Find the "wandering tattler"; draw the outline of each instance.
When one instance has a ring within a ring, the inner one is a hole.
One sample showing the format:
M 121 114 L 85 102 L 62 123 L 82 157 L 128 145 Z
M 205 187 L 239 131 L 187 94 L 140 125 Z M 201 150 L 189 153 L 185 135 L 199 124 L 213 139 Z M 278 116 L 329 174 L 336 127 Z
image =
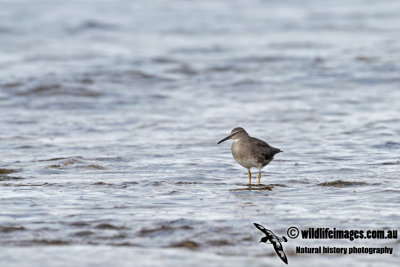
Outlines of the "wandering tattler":
M 274 155 L 282 151 L 279 149 L 271 146 L 267 143 L 263 141 L 253 137 L 249 136 L 247 132 L 241 127 L 237 127 L 232 130 L 230 135 L 218 142 L 219 144 L 229 139 L 233 139 L 234 141 L 232 145 L 232 154 L 235 160 L 242 166 L 248 169 L 249 183 L 251 186 L 251 173 L 250 169 L 253 167 L 257 168 L 259 172 L 258 175 L 258 185 L 260 184 L 261 176 L 261 169 L 271 162 L 273 159 Z

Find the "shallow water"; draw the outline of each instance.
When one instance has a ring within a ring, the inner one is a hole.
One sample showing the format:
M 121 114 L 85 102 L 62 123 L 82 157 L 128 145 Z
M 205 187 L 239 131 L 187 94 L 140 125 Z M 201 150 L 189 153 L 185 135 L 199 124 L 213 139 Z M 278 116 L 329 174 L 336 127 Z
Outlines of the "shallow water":
M 62 266 L 100 264 L 111 265 L 205 265 L 283 265 L 270 246 L 257 243 L 262 235 L 252 224 L 258 222 L 280 235 L 285 235 L 288 227 L 335 227 L 343 229 L 399 229 L 400 171 L 400 58 L 399 1 L 334 1 L 322 4 L 318 1 L 217 1 L 147 1 L 131 3 L 126 1 L 0 1 L 0 158 L 0 261 L 2 266 Z M 399 261 L 399 240 L 335 241 L 311 241 L 296 239 L 283 244 L 290 263 L 296 265 L 396 265 Z M 232 159 L 229 143 L 215 144 L 237 126 L 242 126 L 251 134 L 283 150 L 263 171 L 262 186 L 248 187 L 247 171 Z M 302 256 L 295 253 L 296 245 L 393 246 L 395 255 Z

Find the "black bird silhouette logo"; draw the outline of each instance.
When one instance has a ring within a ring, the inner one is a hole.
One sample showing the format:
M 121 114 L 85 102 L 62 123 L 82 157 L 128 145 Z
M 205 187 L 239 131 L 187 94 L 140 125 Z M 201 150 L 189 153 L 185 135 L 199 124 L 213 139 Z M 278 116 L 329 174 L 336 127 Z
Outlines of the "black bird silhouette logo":
M 263 242 L 263 243 L 272 244 L 278 256 L 279 256 L 281 260 L 287 264 L 288 264 L 288 261 L 286 255 L 283 250 L 283 246 L 282 246 L 281 242 L 287 242 L 287 238 L 284 236 L 280 237 L 280 238 L 274 234 L 271 230 L 267 229 L 261 225 L 256 223 L 254 223 L 255 227 L 257 228 L 265 234 L 265 236 L 261 238 L 260 243 Z M 267 242 L 269 241 L 270 243 Z

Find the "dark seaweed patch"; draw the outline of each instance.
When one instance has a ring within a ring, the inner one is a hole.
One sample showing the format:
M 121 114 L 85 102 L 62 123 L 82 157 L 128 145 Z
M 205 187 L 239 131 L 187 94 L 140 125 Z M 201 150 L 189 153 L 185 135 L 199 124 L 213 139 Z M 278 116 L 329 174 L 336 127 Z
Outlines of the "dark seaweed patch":
M 137 247 L 141 245 L 139 245 L 134 243 L 128 242 L 123 242 L 119 243 L 110 243 L 107 245 L 114 246 L 122 246 Z
M 67 245 L 71 243 L 69 241 L 61 240 L 52 240 L 42 239 L 40 240 L 33 240 L 30 242 L 31 244 L 40 245 Z
M 124 182 L 119 185 L 121 188 L 126 188 L 131 185 L 136 185 L 139 183 L 135 181 L 131 181 L 133 182 Z
M 70 226 L 81 227 L 85 226 L 89 226 L 89 223 L 82 221 L 75 221 L 77 222 L 73 222 L 69 224 Z
M 93 185 L 104 185 L 111 186 L 114 184 L 102 182 L 95 182 L 97 183 L 93 183 Z
M 324 186 L 340 187 L 357 186 L 364 185 L 368 185 L 368 183 L 364 182 L 347 181 L 339 180 L 334 180 L 336 181 L 324 182 L 317 185 Z
M 81 237 L 89 236 L 95 234 L 91 231 L 80 231 L 76 233 L 75 232 L 74 236 Z
M 265 185 L 259 184 L 261 185 L 246 185 L 246 187 L 231 189 L 229 190 L 232 191 L 271 191 L 274 187 L 274 185 Z
M 94 228 L 101 229 L 105 229 L 116 230 L 125 229 L 125 227 L 114 226 L 114 225 L 106 223 L 103 223 L 98 225 Z
M 185 241 L 184 241 L 176 243 L 171 244 L 169 247 L 176 248 L 189 248 L 191 249 L 198 248 L 200 245 L 196 242 L 189 240 Z
M 25 178 L 12 176 L 4 175 L 0 175 L 0 181 L 8 181 L 21 180 Z
M 290 180 L 287 182 L 302 184 L 311 184 L 311 181 L 307 179 L 302 179 L 300 180 L 294 179 Z
M 6 175 L 12 173 L 17 172 L 17 170 L 11 169 L 4 169 L 0 168 L 0 175 Z
M 87 165 L 86 168 L 89 169 L 104 170 L 105 170 L 105 168 L 99 165 L 93 164 L 89 165 Z
M 400 161 L 395 161 L 397 162 L 384 162 L 380 164 L 384 165 L 400 165 Z
M 38 187 L 42 186 L 55 185 L 53 184 L 46 183 L 40 184 L 25 184 L 9 183 L 4 183 L 6 184 L 1 184 L 1 186 L 12 187 Z M 18 178 L 21 179 L 23 178 Z
M 17 231 L 22 231 L 26 230 L 26 228 L 22 226 L 0 226 L 0 232 L 7 233 Z
M 47 160 L 40 160 L 43 161 L 51 161 L 64 160 L 64 161 L 58 164 L 53 164 L 48 166 L 48 168 L 59 169 L 65 169 L 70 167 L 73 166 L 77 168 L 87 169 L 94 170 L 103 170 L 107 169 L 103 167 L 103 166 L 95 164 L 84 165 L 82 164 L 82 160 L 79 160 L 83 157 L 78 157 L 76 158 L 67 159 L 65 158 L 55 158 Z
M 52 158 L 48 159 L 38 160 L 39 162 L 54 161 L 62 160 L 67 159 L 62 157 L 58 157 L 56 158 Z
M 220 247 L 221 246 L 230 246 L 234 244 L 232 243 L 227 240 L 211 240 L 207 242 L 209 245 L 214 246 Z
M 175 183 L 177 185 L 192 184 L 203 184 L 199 182 L 184 181 L 180 181 Z
M 156 228 L 150 229 L 144 228 L 140 230 L 139 234 L 140 236 L 144 236 L 158 232 L 169 231 L 175 230 L 174 229 L 174 228 L 168 225 L 163 225 L 161 226 Z

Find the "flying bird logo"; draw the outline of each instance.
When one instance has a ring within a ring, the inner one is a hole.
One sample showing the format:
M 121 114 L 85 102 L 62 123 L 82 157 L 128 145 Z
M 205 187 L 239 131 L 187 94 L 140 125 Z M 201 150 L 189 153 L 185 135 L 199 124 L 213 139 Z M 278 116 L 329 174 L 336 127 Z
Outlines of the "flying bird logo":
M 288 261 L 286 255 L 283 250 L 283 246 L 282 246 L 281 242 L 287 242 L 287 238 L 285 236 L 279 237 L 274 234 L 271 230 L 267 229 L 261 225 L 256 223 L 254 223 L 255 227 L 257 228 L 265 234 L 265 236 L 261 238 L 260 243 L 263 242 L 263 243 L 272 244 L 277 254 L 280 258 L 281 260 L 287 264 L 288 264 Z M 267 242 L 269 241 L 270 243 Z

